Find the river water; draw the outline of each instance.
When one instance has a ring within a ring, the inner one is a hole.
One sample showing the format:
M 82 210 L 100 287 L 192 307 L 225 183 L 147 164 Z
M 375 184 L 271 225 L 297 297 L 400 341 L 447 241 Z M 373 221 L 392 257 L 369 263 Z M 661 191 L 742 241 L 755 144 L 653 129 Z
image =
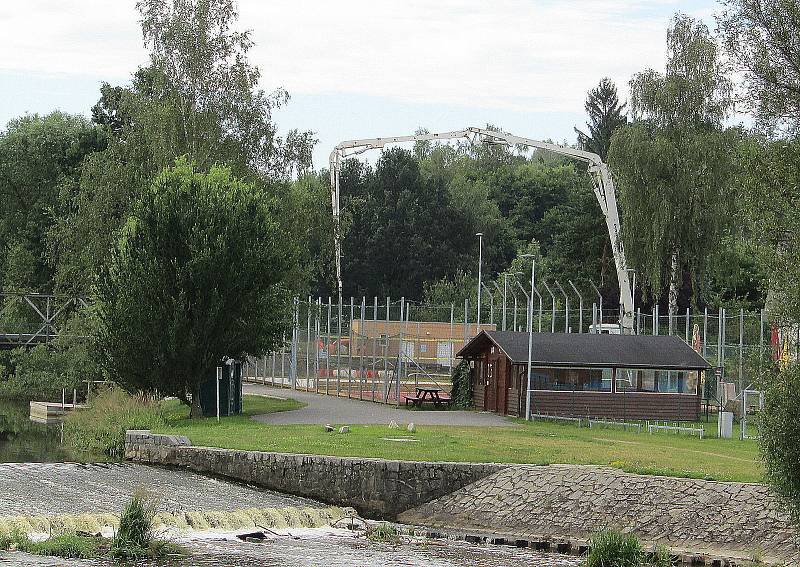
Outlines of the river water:
M 294 506 L 315 505 L 310 501 L 182 471 L 149 467 L 127 463 L 81 464 L 98 462 L 98 456 L 82 454 L 71 450 L 62 443 L 60 426 L 34 423 L 28 419 L 29 405 L 0 400 L 0 515 L 77 513 L 118 510 L 131 491 L 144 484 L 160 493 L 163 502 L 170 508 L 199 509 L 233 509 L 251 506 Z M 247 567 L 265 566 L 298 567 L 395 567 L 418 566 L 441 567 L 461 566 L 480 567 L 577 567 L 578 558 L 540 553 L 528 549 L 494 546 L 477 546 L 461 542 L 437 540 L 408 540 L 398 545 L 371 542 L 361 534 L 343 530 L 306 528 L 298 530 L 289 529 L 260 543 L 244 543 L 228 534 L 210 535 L 207 531 L 181 535 L 179 542 L 190 551 L 190 557 L 153 562 L 136 562 L 143 567 L 201 567 L 210 566 Z M 114 565 L 107 561 L 68 560 L 0 551 L 0 566 L 49 567 Z
M 101 461 L 107 459 L 98 455 L 88 455 L 72 450 L 61 442 L 61 426 L 57 424 L 47 425 L 30 421 L 29 416 L 29 403 L 23 402 L 6 400 L 0 397 L 0 463 L 15 462 L 54 462 L 77 461 Z
M 322 533 L 317 537 L 308 534 L 299 539 L 288 537 L 275 538 L 265 543 L 254 544 L 245 542 L 200 540 L 184 544 L 193 555 L 184 559 L 160 562 L 136 562 L 140 566 L 197 567 L 213 566 L 242 567 L 405 567 L 411 566 L 444 567 L 466 566 L 474 567 L 578 567 L 580 558 L 536 552 L 528 549 L 493 546 L 478 546 L 455 542 L 427 541 L 394 545 L 370 542 L 362 537 Z M 109 566 L 110 562 L 67 560 L 36 557 L 18 553 L 0 554 L 0 565 L 18 565 L 27 567 L 94 566 Z

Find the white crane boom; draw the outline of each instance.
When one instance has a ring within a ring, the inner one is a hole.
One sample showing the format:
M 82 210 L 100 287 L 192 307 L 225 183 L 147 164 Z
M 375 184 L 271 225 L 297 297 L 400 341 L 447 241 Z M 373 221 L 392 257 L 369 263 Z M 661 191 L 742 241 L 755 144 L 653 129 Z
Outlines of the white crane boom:
M 464 138 L 474 142 L 514 146 L 518 145 L 545 150 L 579 160 L 588 164 L 588 171 L 592 180 L 595 195 L 605 218 L 613 252 L 619 285 L 622 310 L 621 324 L 626 334 L 633 331 L 633 298 L 621 235 L 621 228 L 612 176 L 607 166 L 597 154 L 568 147 L 516 136 L 488 129 L 470 127 L 462 130 L 440 133 L 429 133 L 404 136 L 352 140 L 340 142 L 332 151 L 329 158 L 331 181 L 331 194 L 334 225 L 334 237 L 337 285 L 340 299 L 342 292 L 341 248 L 339 186 L 339 177 L 341 162 L 346 157 L 369 150 L 382 148 L 388 144 L 422 141 L 455 139 Z

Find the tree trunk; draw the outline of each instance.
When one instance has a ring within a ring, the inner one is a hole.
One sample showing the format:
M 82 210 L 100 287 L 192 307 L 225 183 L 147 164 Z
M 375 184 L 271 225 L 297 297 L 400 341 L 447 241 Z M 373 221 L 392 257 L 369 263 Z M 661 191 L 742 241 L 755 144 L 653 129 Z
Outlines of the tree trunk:
M 203 417 L 202 413 L 202 409 L 200 403 L 200 384 L 196 384 L 194 388 L 192 395 L 192 399 L 190 413 L 190 418 L 199 418 Z
M 670 282 L 669 286 L 668 305 L 668 312 L 670 317 L 670 321 L 672 321 L 671 317 L 677 314 L 677 307 L 679 288 L 679 265 L 677 252 L 673 252 L 671 260 Z

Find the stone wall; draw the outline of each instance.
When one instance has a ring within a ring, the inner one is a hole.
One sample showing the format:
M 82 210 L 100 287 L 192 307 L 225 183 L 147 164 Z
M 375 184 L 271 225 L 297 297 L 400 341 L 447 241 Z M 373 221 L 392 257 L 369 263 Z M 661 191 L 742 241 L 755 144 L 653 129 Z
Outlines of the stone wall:
M 772 563 L 797 564 L 800 559 L 795 533 L 788 517 L 766 485 L 710 481 L 630 474 L 609 467 L 565 465 L 515 465 L 400 515 L 398 519 L 402 522 L 476 533 L 512 534 L 530 541 L 559 541 L 584 542 L 596 531 L 607 527 L 634 533 L 648 545 L 664 544 L 677 554 L 698 554 L 714 557 L 745 559 L 757 554 Z
M 505 465 L 488 464 L 413 462 L 358 458 L 347 458 L 219 449 L 193 446 L 186 437 L 170 435 L 155 435 L 147 431 L 127 431 L 125 458 L 136 462 L 184 467 L 199 472 L 220 475 L 280 492 L 306 497 L 336 505 L 353 507 L 363 516 L 369 518 L 394 519 L 399 513 L 456 490 L 502 469 Z

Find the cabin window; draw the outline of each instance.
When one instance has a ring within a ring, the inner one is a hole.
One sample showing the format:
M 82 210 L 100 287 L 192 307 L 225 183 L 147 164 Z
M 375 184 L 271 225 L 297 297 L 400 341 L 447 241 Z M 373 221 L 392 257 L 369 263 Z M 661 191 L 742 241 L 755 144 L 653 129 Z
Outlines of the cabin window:
M 617 391 L 674 393 L 693 394 L 697 392 L 698 376 L 698 371 L 684 371 L 649 369 L 617 369 Z
M 591 369 L 587 368 L 533 368 L 531 375 L 531 388 L 538 390 L 569 391 L 588 391 L 611 392 L 612 368 Z

